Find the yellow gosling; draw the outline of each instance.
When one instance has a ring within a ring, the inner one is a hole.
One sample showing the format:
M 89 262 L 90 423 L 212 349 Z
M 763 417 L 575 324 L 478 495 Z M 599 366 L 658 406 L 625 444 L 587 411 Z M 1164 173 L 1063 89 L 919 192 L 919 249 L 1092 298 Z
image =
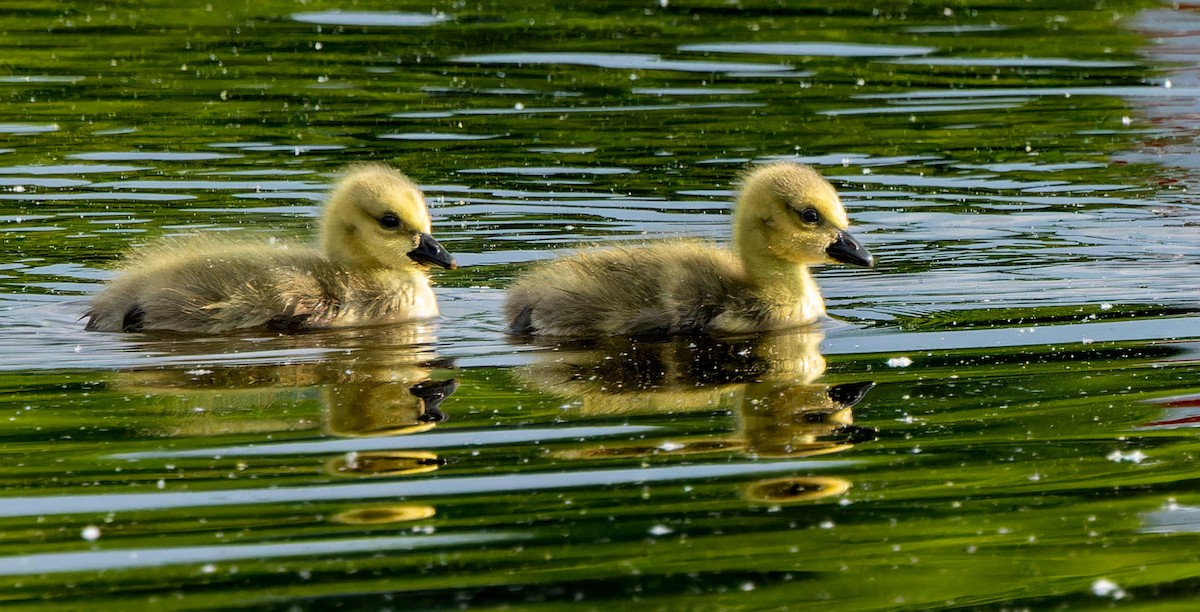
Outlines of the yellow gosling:
M 93 299 L 85 328 L 92 331 L 127 332 L 159 330 L 212 335 L 250 327 L 291 331 L 404 322 L 432 318 L 440 313 L 427 273 L 428 265 L 457 268 L 454 258 L 431 236 L 431 222 L 421 190 L 402 173 L 381 164 L 353 165 L 333 190 L 322 214 L 320 248 L 214 237 L 168 240 L 140 249 L 126 259 L 121 274 Z
M 638 247 L 595 248 L 539 265 L 519 277 L 508 290 L 504 313 L 513 334 L 562 337 L 653 336 L 699 332 L 730 334 L 758 332 L 810 324 L 825 313 L 824 302 L 809 269 L 809 265 L 836 262 L 872 267 L 874 258 L 847 230 L 848 219 L 836 191 L 821 175 L 808 166 L 793 163 L 778 163 L 754 169 L 747 175 L 733 215 L 733 251 L 694 241 L 675 241 Z

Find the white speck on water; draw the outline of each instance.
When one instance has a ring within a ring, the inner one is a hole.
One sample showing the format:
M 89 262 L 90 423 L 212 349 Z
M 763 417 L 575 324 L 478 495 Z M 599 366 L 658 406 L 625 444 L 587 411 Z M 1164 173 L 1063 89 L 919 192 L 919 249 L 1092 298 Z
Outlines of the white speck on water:
M 890 367 L 897 368 L 908 367 L 913 363 L 912 359 L 906 356 L 897 357 L 889 358 L 885 363 Z
M 673 532 L 675 530 L 665 525 L 659 524 L 651 527 L 648 531 L 649 534 L 656 536 L 660 536 L 667 535 Z
M 76 345 L 74 348 L 74 352 L 76 353 L 80 353 L 84 350 L 83 349 L 82 345 Z
M 1101 578 L 1093 582 L 1092 587 L 1092 593 L 1099 597 L 1110 597 L 1113 599 L 1121 599 L 1126 596 L 1126 592 L 1115 583 L 1105 578 Z
M 1114 450 L 1106 455 L 1106 459 L 1115 462 L 1125 461 L 1137 464 L 1143 463 L 1142 462 L 1149 457 L 1140 450 L 1136 450 L 1129 453 L 1124 453 L 1119 450 Z
M 93 542 L 99 539 L 101 535 L 100 529 L 94 525 L 88 525 L 82 529 L 81 536 L 85 541 Z
M 1164 88 L 1169 89 L 1173 87 L 1173 84 L 1171 80 L 1168 79 L 1164 81 L 1163 86 Z

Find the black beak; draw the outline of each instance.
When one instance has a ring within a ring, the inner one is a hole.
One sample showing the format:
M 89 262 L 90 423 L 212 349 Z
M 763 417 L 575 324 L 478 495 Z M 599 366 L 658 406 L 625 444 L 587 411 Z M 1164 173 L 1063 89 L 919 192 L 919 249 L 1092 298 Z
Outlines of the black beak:
M 439 423 L 447 420 L 447 416 L 440 409 L 440 404 L 445 398 L 454 393 L 458 386 L 457 380 L 451 379 L 442 381 L 424 381 L 413 386 L 409 390 L 411 394 L 423 400 L 425 411 L 418 420 L 425 422 Z
M 845 231 L 839 230 L 835 241 L 826 249 L 826 253 L 833 259 L 838 262 L 867 267 L 873 267 L 874 263 L 872 255 L 855 238 Z
M 435 265 L 443 268 L 454 269 L 458 267 L 455 261 L 448 251 L 429 234 L 421 233 L 419 246 L 406 254 L 409 258 L 419 263 L 429 265 Z

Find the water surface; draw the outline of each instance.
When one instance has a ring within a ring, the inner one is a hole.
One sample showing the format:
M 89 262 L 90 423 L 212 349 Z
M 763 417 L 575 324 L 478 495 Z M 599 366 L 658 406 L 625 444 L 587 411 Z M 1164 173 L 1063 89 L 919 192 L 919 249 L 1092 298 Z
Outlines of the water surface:
M 1195 550 L 1200 501 L 1191 482 L 1200 414 L 1196 178 L 1196 11 L 1140 2 L 1043 9 L 1003 3 L 977 8 L 726 4 L 670 2 L 564 6 L 532 3 L 215 3 L 185 9 L 166 3 L 68 8 L 43 2 L 3 11 L 0 129 L 0 394 L 6 486 L 0 498 L 0 596 L 12 606 L 559 608 L 568 605 L 703 609 L 1186 606 L 1200 582 Z M 506 337 L 499 315 L 504 287 L 524 265 L 590 244 L 637 243 L 683 235 L 727 242 L 730 204 L 744 168 L 779 159 L 813 164 L 841 190 L 857 235 L 878 259 L 874 270 L 826 267 L 817 274 L 832 317 L 815 328 L 749 338 L 531 346 Z M 348 162 L 387 161 L 407 171 L 428 193 L 436 233 L 464 268 L 436 274 L 444 318 L 424 325 L 290 335 L 255 333 L 209 338 L 84 333 L 79 318 L 122 254 L 158 237 L 224 232 L 261 240 L 310 240 L 325 192 Z

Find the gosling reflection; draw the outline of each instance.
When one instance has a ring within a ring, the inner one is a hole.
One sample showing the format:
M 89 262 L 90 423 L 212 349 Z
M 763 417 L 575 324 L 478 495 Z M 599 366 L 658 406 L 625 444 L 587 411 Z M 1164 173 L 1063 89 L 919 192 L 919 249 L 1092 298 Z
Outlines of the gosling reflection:
M 201 344 L 163 343 L 156 347 L 185 354 L 190 363 L 206 359 L 220 363 L 261 356 L 264 348 L 270 350 L 269 356 L 296 355 L 302 358 L 322 357 L 312 362 L 245 365 L 195 366 L 121 372 L 113 385 L 127 392 L 153 395 L 158 409 L 172 414 L 173 430 L 152 433 L 179 436 L 204 436 L 245 433 L 306 430 L 321 426 L 325 434 L 340 437 L 396 436 L 429 430 L 448 419 L 441 403 L 458 389 L 456 380 L 431 380 L 436 356 L 427 348 L 433 340 L 427 329 L 416 325 L 366 331 L 311 333 L 301 345 L 296 337 L 256 339 L 232 338 L 208 338 Z M 320 411 L 312 410 L 314 399 Z
M 768 457 L 811 456 L 844 451 L 859 443 L 874 440 L 875 429 L 858 426 L 853 423 L 852 409 L 874 385 L 871 381 L 828 386 L 819 384 L 793 385 L 785 383 L 759 383 L 748 385 L 746 391 L 747 402 L 743 402 L 740 414 L 741 435 L 746 452 L 755 456 Z
M 432 453 L 420 451 L 379 451 L 359 452 L 353 451 L 327 461 L 327 472 L 341 476 L 363 477 L 402 476 L 420 474 L 435 471 L 445 464 L 445 460 Z
M 327 409 L 326 431 L 332 435 L 346 437 L 398 435 L 428 430 L 447 420 L 447 415 L 440 410 L 441 403 L 457 389 L 459 383 L 453 379 L 436 381 L 424 380 L 407 387 L 386 379 L 329 385 L 321 390 Z
M 846 493 L 851 487 L 851 483 L 845 479 L 834 477 L 809 477 L 789 477 L 766 480 L 752 483 L 745 488 L 744 497 L 753 502 L 776 504 L 810 501 Z
M 393 505 L 389 506 L 375 506 L 351 509 L 338 513 L 331 517 L 334 522 L 350 525 L 363 525 L 367 526 L 416 521 L 431 518 L 437 513 L 434 507 L 425 505 Z
M 687 412 L 725 407 L 740 397 L 748 384 L 763 381 L 778 381 L 798 385 L 809 384 L 824 372 L 825 362 L 819 351 L 822 334 L 811 332 L 722 341 L 706 336 L 678 340 L 652 341 L 618 338 L 591 345 L 560 346 L 558 351 L 542 354 L 539 362 L 517 371 L 518 379 L 540 390 L 578 401 L 578 412 L 586 417 L 629 413 L 654 413 Z
M 308 472 L 323 480 L 345 482 L 356 479 L 418 478 L 444 468 L 445 459 L 428 450 L 398 449 L 415 445 L 386 438 L 426 432 L 456 417 L 446 400 L 458 390 L 458 381 L 437 376 L 437 369 L 454 367 L 430 349 L 436 341 L 429 326 L 416 324 L 364 329 L 324 330 L 300 335 L 175 338 L 141 336 L 125 341 L 140 352 L 156 354 L 158 362 L 176 361 L 184 365 L 115 373 L 110 385 L 149 410 L 148 427 L 135 430 L 141 436 L 192 438 L 180 446 L 239 447 L 248 444 L 266 452 L 247 458 L 235 457 L 241 477 Z M 437 515 L 432 505 L 401 503 L 379 504 L 354 500 L 321 515 L 330 522 L 349 525 L 421 524 Z M 280 448 L 278 455 L 269 451 L 272 441 L 303 444 L 311 453 Z
M 870 381 L 829 385 L 817 381 L 825 372 L 825 361 L 819 351 L 822 334 L 804 331 L 725 341 L 704 337 L 652 342 L 623 339 L 583 347 L 559 347 L 559 351 L 543 353 L 539 361 L 518 371 L 518 378 L 538 390 L 571 399 L 566 412 L 589 418 L 633 414 L 728 413 L 737 425 L 731 434 L 714 436 L 685 436 L 680 439 L 654 440 L 636 444 L 600 444 L 564 451 L 559 456 L 572 459 L 594 459 L 671 454 L 738 453 L 749 457 L 792 458 L 838 453 L 875 438 L 875 429 L 854 425 L 853 409 L 874 386 Z M 837 477 L 792 477 L 752 483 L 742 494 L 750 501 L 775 503 L 800 502 L 843 493 L 852 485 Z

